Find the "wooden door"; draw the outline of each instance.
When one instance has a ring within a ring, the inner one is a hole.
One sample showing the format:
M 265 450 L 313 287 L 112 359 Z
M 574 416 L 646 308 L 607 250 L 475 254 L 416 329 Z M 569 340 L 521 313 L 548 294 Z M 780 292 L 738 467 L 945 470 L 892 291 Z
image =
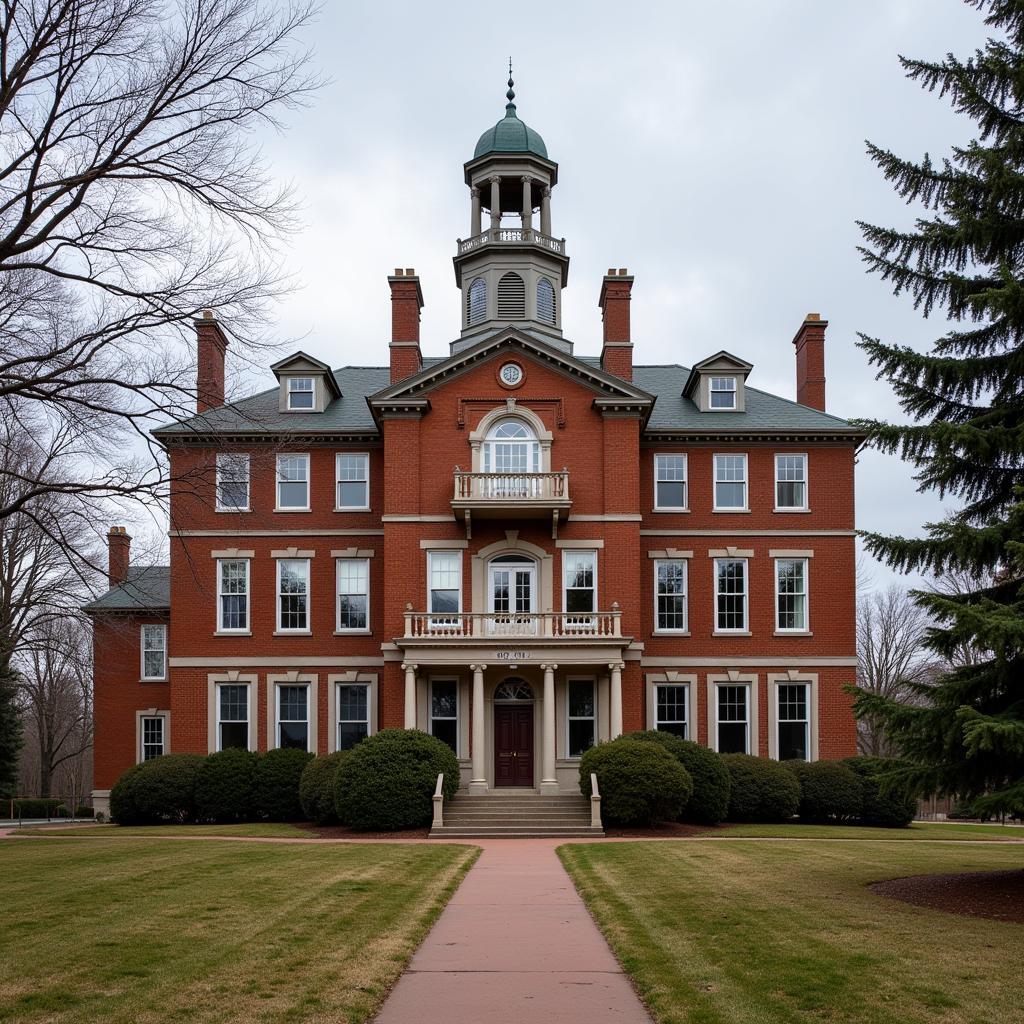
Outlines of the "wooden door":
M 496 705 L 494 711 L 495 759 L 495 786 L 533 787 L 534 782 L 533 753 L 534 740 L 533 706 L 529 704 L 513 705 Z

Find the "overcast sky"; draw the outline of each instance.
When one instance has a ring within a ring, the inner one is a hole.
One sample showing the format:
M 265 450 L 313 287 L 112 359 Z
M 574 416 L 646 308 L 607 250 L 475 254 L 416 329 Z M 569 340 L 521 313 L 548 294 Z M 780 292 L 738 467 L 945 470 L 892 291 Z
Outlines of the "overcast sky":
M 387 363 L 390 314 L 386 276 L 396 266 L 417 268 L 425 297 L 422 328 L 426 355 L 443 355 L 459 327 L 459 301 L 451 264 L 456 238 L 469 235 L 469 197 L 461 172 L 480 134 L 503 116 L 506 62 L 513 57 L 519 116 L 542 134 L 560 173 L 552 201 L 553 234 L 566 237 L 571 263 L 562 327 L 581 355 L 600 351 L 599 285 L 607 267 L 628 267 L 635 276 L 632 310 L 636 362 L 693 362 L 724 347 L 755 364 L 750 384 L 792 398 L 796 389 L 792 337 L 807 311 L 827 317 L 828 410 L 844 416 L 899 416 L 889 387 L 875 380 L 855 342 L 858 331 L 923 348 L 944 329 L 861 269 L 855 219 L 901 225 L 912 217 L 864 154 L 865 138 L 914 158 L 928 150 L 934 156 L 971 137 L 972 125 L 903 76 L 896 54 L 934 58 L 980 45 L 986 34 L 978 14 L 959 0 L 757 0 L 724 3 L 568 2 L 527 5 L 347 1 L 327 4 L 308 37 L 318 68 L 333 81 L 264 148 L 276 176 L 293 182 L 304 203 L 305 229 L 291 241 L 286 263 L 300 288 L 280 307 L 279 331 L 331 365 Z M 858 526 L 912 534 L 942 510 L 933 496 L 918 495 L 904 463 L 867 452 L 858 467 Z M 888 570 L 874 569 L 875 585 L 889 582 Z

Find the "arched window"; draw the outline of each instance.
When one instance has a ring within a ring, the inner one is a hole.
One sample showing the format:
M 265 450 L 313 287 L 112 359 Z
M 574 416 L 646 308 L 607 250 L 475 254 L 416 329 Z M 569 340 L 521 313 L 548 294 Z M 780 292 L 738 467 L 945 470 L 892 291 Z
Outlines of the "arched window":
M 537 287 L 537 317 L 540 322 L 553 326 L 556 324 L 556 297 L 554 288 L 548 279 L 540 278 Z
M 530 683 L 519 677 L 511 677 L 496 686 L 494 701 L 527 701 L 535 699 Z
M 497 313 L 499 319 L 520 319 L 525 317 L 525 286 L 523 278 L 519 274 L 509 271 L 498 280 Z
M 472 326 L 481 322 L 486 318 L 486 281 L 482 278 L 477 278 L 471 284 L 467 294 L 467 314 L 466 318 L 467 326 Z
M 483 444 L 482 471 L 486 473 L 515 474 L 540 472 L 540 444 L 532 430 L 521 419 L 508 418 L 500 420 L 490 429 Z

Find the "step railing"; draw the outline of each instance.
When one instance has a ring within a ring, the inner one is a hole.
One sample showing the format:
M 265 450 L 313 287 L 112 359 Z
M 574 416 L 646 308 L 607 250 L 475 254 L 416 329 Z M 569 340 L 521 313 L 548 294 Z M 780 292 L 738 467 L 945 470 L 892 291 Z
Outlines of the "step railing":
M 467 639 L 523 638 L 538 637 L 565 640 L 586 640 L 621 637 L 621 611 L 615 602 L 611 611 L 580 612 L 571 613 L 545 612 L 433 613 L 413 610 L 409 606 L 405 612 L 405 639 L 448 637 Z
M 439 773 L 436 784 L 435 790 L 432 798 L 433 804 L 433 816 L 432 829 L 439 829 L 443 827 L 443 791 L 444 773 Z
M 591 828 L 602 828 L 601 811 L 601 800 L 596 773 L 591 773 L 590 777 L 591 783 L 591 795 L 590 799 L 591 811 Z

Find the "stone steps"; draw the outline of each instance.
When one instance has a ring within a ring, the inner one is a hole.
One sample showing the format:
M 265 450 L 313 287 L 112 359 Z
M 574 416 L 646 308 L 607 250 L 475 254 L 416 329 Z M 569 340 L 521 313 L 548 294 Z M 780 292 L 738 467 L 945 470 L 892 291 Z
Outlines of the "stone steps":
M 444 826 L 431 830 L 430 835 L 435 838 L 553 838 L 600 837 L 604 835 L 603 829 L 591 827 L 590 802 L 584 796 L 573 794 L 543 795 L 533 792 L 526 793 L 473 795 L 459 794 L 444 807 Z

